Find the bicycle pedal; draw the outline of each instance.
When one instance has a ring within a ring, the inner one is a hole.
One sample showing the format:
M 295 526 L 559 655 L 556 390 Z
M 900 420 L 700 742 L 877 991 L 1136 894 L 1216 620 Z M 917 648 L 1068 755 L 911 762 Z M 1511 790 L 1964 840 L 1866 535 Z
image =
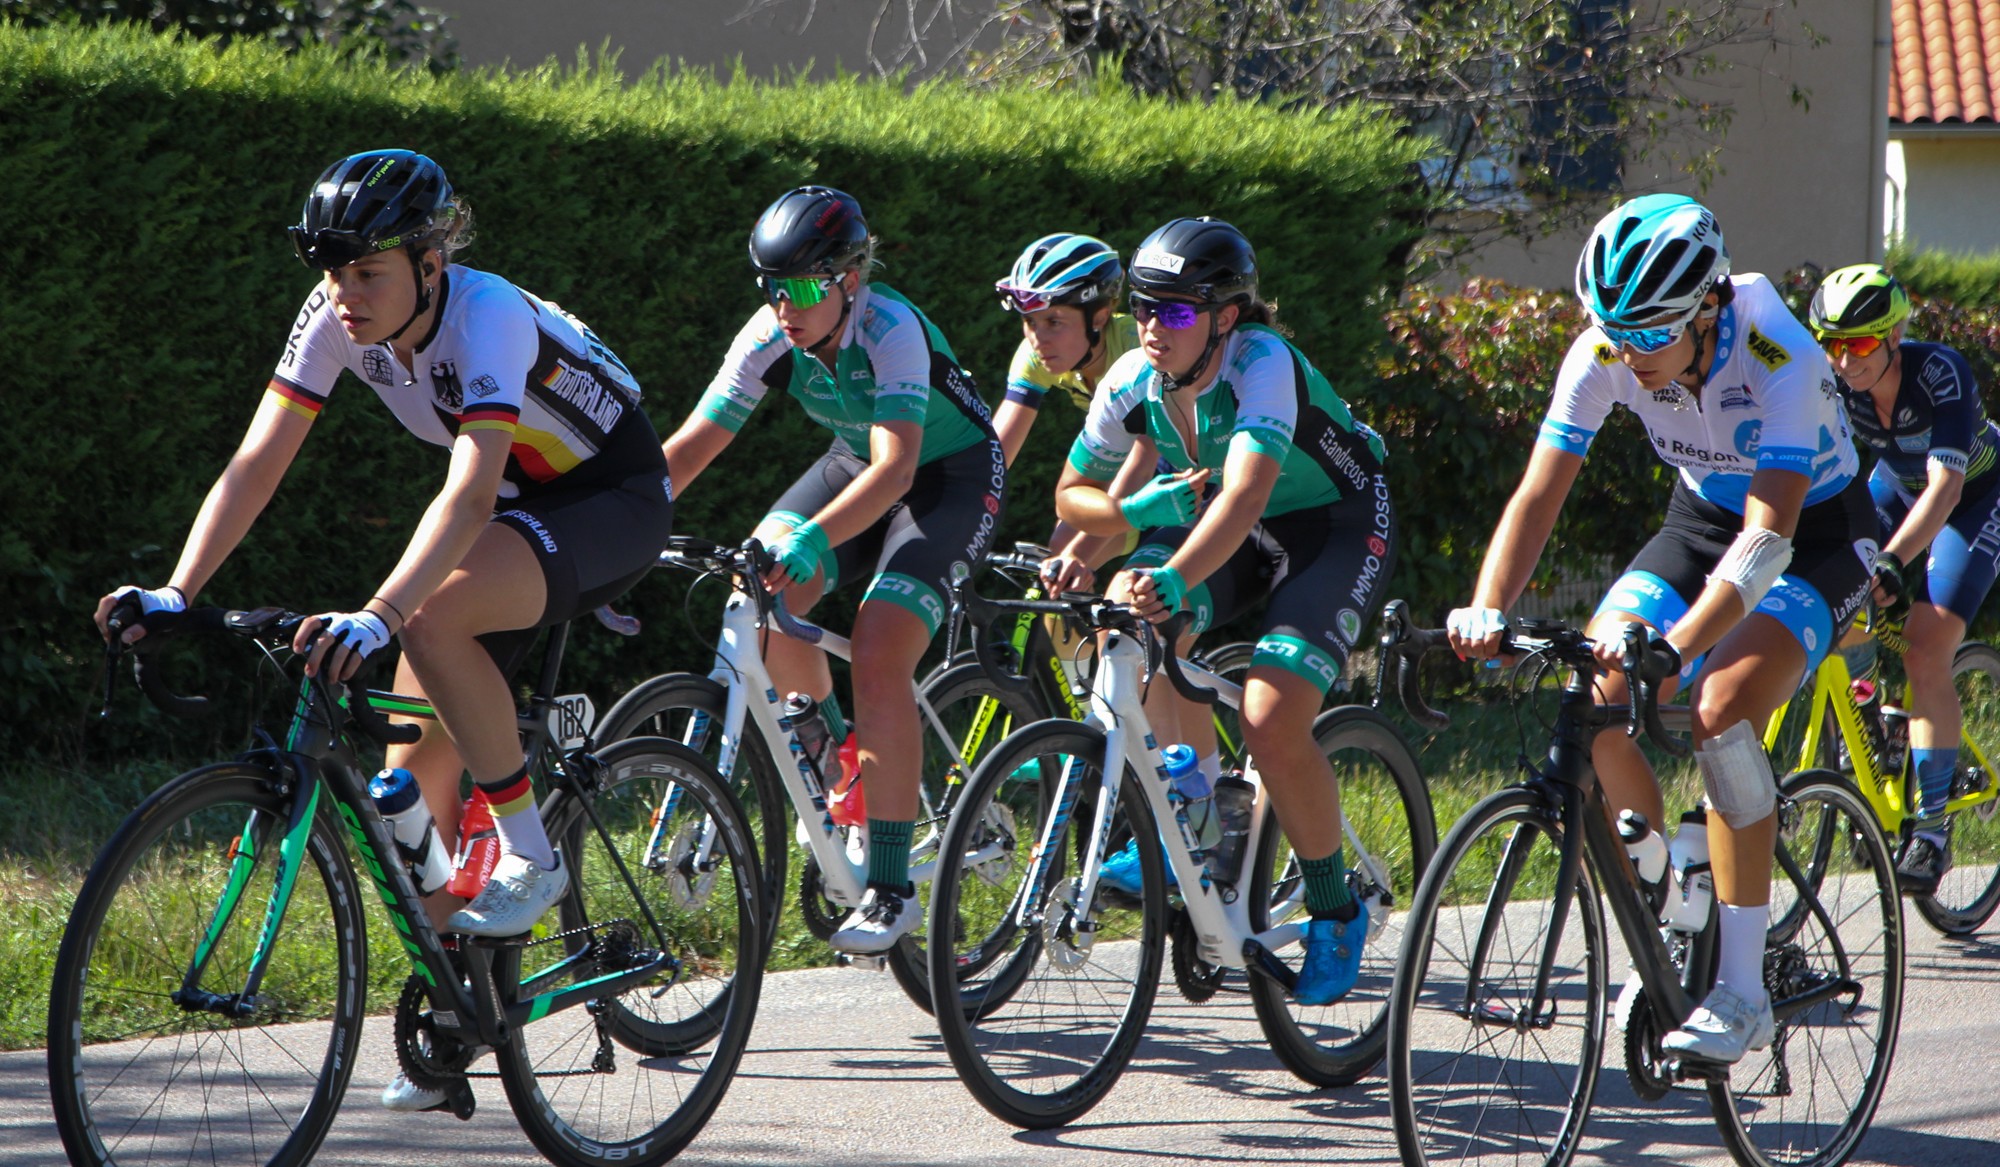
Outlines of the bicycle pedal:
M 447 1096 L 444 1106 L 455 1117 L 462 1121 L 468 1121 L 473 1117 L 476 1110 L 476 1098 L 468 1082 L 460 1080 L 447 1087 Z
M 887 972 L 887 956 L 878 954 L 861 954 L 839 953 L 836 958 L 839 966 L 875 972 Z

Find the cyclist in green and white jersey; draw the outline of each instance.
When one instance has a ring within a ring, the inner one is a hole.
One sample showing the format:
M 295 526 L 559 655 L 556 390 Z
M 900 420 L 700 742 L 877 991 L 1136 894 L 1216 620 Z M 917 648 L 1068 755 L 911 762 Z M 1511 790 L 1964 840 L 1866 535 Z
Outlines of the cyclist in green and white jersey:
M 940 330 L 902 294 L 868 279 L 875 242 L 856 200 L 839 190 L 810 185 L 788 192 L 764 211 L 751 235 L 748 253 L 767 301 L 740 331 L 698 408 L 663 446 L 682 495 L 732 441 L 754 408 L 774 390 L 787 392 L 835 436 L 832 446 L 783 494 L 755 532 L 779 562 L 764 584 L 802 614 L 828 589 L 865 572 L 870 578 L 853 626 L 853 689 L 868 810 L 869 880 L 864 900 L 829 941 L 837 950 L 870 955 L 888 950 L 918 922 L 907 865 L 918 800 L 920 726 L 910 678 L 946 614 L 944 597 L 955 569 L 979 564 L 999 522 L 1006 477 L 1005 459 L 987 410 Z M 827 709 L 835 741 L 846 736 L 824 654 L 810 644 L 773 636 L 764 653 L 780 689 L 810 693 Z
M 1339 793 L 1334 774 L 1313 739 L 1312 724 L 1384 590 L 1395 558 L 1395 527 L 1379 436 L 1355 419 L 1323 375 L 1274 327 L 1274 309 L 1258 297 L 1256 257 L 1247 239 L 1228 222 L 1184 217 L 1149 235 L 1133 258 L 1131 302 L 1143 345 L 1109 370 L 1058 484 L 1058 515 L 1089 533 L 1112 536 L 1138 529 L 1141 542 L 1107 592 L 1157 622 L 1184 608 L 1195 612 L 1194 633 L 1269 597 L 1240 710 L 1245 737 L 1303 871 L 1310 922 L 1296 999 L 1307 1005 L 1329 1005 L 1353 989 L 1368 925 L 1366 906 L 1350 892 L 1342 862 Z M 1212 719 L 1159 686 L 1146 705 L 1157 736 L 1193 745 L 1212 780 L 1219 768 Z M 1105 863 L 1103 880 L 1129 889 L 1138 843 Z M 1118 479 L 1146 479 L 1121 498 Z

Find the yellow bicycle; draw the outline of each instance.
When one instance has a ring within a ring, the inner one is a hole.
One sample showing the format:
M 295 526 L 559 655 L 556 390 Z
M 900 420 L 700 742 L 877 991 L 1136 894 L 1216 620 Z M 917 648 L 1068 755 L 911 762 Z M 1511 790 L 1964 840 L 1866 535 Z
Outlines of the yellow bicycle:
M 1969 640 L 1958 647 L 1952 671 L 1964 717 L 1960 760 L 1946 812 L 1952 816 L 1952 864 L 1932 894 L 1912 894 L 1911 900 L 1924 919 L 1945 936 L 1973 933 L 2000 905 L 2000 792 L 1985 744 L 2000 743 L 2000 649 Z M 1765 748 L 1781 761 L 1796 756 L 1798 771 L 1821 767 L 1846 772 L 1873 809 L 1885 835 L 1901 850 L 1908 846 L 1914 824 L 1915 781 L 1907 747 L 1907 717 L 1894 701 L 1884 701 L 1877 729 L 1856 698 L 1848 665 L 1839 652 L 1832 652 L 1793 702 L 1774 713 L 1765 733 Z M 1899 656 L 1908 649 L 1897 629 L 1884 625 L 1878 617 L 1871 629 L 1886 652 Z M 1796 753 L 1785 730 L 1788 722 L 1795 726 Z

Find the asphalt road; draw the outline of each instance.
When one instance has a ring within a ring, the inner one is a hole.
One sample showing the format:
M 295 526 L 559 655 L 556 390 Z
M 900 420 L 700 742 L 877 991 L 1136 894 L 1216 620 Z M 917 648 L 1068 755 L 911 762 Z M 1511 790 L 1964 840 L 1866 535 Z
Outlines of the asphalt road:
M 1280 1067 L 1263 1043 L 1246 998 L 1225 993 L 1203 1006 L 1188 1005 L 1166 986 L 1134 1063 L 1110 1096 L 1080 1123 L 1052 1132 L 1022 1133 L 990 1117 L 958 1083 L 929 1018 L 907 1003 L 889 976 L 850 969 L 774 974 L 767 983 L 750 1051 L 720 1111 L 678 1163 L 915 1165 L 1396 1163 L 1397 1158 L 1382 1078 L 1339 1091 L 1310 1091 Z M 2000 941 L 1944 942 L 1910 913 L 1907 1006 L 1892 1078 L 1874 1126 L 1854 1162 L 1914 1167 L 2000 1164 Z M 495 1082 L 481 1084 L 479 1113 L 466 1124 L 444 1115 L 393 1115 L 374 1105 L 374 1087 L 394 1071 L 386 1018 L 371 1020 L 353 1089 L 317 1162 L 328 1166 L 478 1163 L 492 1167 L 542 1163 L 519 1132 Z M 1578 1162 L 1611 1164 L 1726 1163 L 1704 1096 L 1674 1097 L 1653 1106 L 1636 1103 L 1612 1052 Z M 0 1164 L 53 1165 L 63 1160 L 50 1115 L 43 1054 L 0 1054 Z

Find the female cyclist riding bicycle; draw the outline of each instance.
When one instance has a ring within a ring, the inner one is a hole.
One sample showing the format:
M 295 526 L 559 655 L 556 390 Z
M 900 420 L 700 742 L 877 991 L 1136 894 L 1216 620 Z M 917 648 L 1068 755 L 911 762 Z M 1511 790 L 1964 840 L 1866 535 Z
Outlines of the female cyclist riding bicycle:
M 1652 194 L 1615 208 L 1597 224 L 1577 265 L 1576 290 L 1593 323 L 1574 341 L 1556 380 L 1554 400 L 1527 468 L 1495 532 L 1470 606 L 1450 614 L 1451 645 L 1463 657 L 1490 658 L 1502 637 L 1503 613 L 1525 588 L 1595 435 L 1614 404 L 1637 413 L 1662 460 L 1681 471 L 1663 525 L 1616 581 L 1589 625 L 1603 671 L 1596 688 L 1605 704 L 1628 700 L 1616 660 L 1622 627 L 1635 619 L 1654 628 L 1686 663 L 1678 683 L 1692 683 L 1693 736 L 1710 808 L 1708 834 L 1720 920 L 1720 970 L 1714 990 L 1665 1047 L 1711 1061 L 1732 1062 L 1770 1042 L 1774 1021 L 1762 974 L 1775 837 L 1775 784 L 1759 730 L 1831 647 L 1863 600 L 1878 529 L 1825 358 L 1764 276 L 1732 275 L 1722 232 L 1712 213 L 1686 196 Z M 1602 733 L 1591 756 L 1614 812 L 1632 808 L 1660 825 L 1664 803 L 1650 767 L 1633 738 Z
M 1874 566 L 1874 600 L 1892 612 L 1906 608 L 1904 667 L 1909 681 L 1911 769 L 1921 787 L 1916 831 L 1898 866 L 1899 882 L 1906 891 L 1933 893 L 1950 865 L 1950 821 L 1944 814 L 1957 765 L 1963 717 L 1952 673 L 1956 649 L 2000 570 L 2000 545 L 1989 532 L 2000 525 L 2000 473 L 1994 473 L 2000 430 L 1986 415 L 1976 380 L 1966 360 L 1949 346 L 1905 341 L 1911 302 L 1902 285 L 1879 264 L 1860 264 L 1828 274 L 1810 304 L 1809 326 L 1832 362 L 1855 433 L 1878 457 L 1867 483 L 1888 536 Z
M 1107 593 L 1158 623 L 1185 607 L 1195 613 L 1193 633 L 1228 619 L 1269 594 L 1240 713 L 1247 742 L 1303 870 L 1311 919 L 1296 999 L 1307 1005 L 1329 1005 L 1352 990 L 1368 925 L 1365 905 L 1350 893 L 1342 861 L 1338 786 L 1311 729 L 1324 697 L 1379 602 L 1394 561 L 1394 526 L 1379 436 L 1355 420 L 1327 381 L 1275 327 L 1275 308 L 1258 298 L 1256 256 L 1235 226 L 1210 218 L 1181 218 L 1148 235 L 1133 258 L 1131 302 L 1143 345 L 1109 370 L 1058 484 L 1058 515 L 1086 533 L 1114 537 L 1137 529 L 1140 543 Z M 1158 734 L 1193 745 L 1212 784 L 1220 765 L 1210 716 L 1159 685 L 1146 706 Z M 1128 890 L 1137 882 L 1138 842 L 1104 864 L 1103 879 Z
M 482 892 L 468 905 L 440 890 L 425 904 L 441 930 L 496 937 L 524 933 L 567 890 L 569 875 L 543 829 L 526 772 L 509 681 L 541 627 L 566 621 L 622 594 L 651 567 L 671 528 L 671 484 L 632 375 L 581 321 L 502 279 L 454 262 L 470 235 L 470 213 L 434 160 L 402 149 L 353 154 L 329 167 L 313 185 L 291 239 L 302 262 L 325 274 L 304 304 L 245 439 L 205 499 L 168 585 L 155 589 L 119 588 L 97 605 L 100 630 L 118 602 L 136 600 L 145 613 L 182 611 L 221 566 L 271 499 L 344 369 L 366 382 L 415 437 L 452 451 L 447 477 L 389 577 L 354 611 L 326 613 L 302 624 L 293 648 L 308 655 L 307 673 L 344 681 L 394 637 L 403 643 L 396 688 L 428 699 L 438 715 L 415 744 L 388 746 L 387 764 L 413 772 L 443 837 L 452 838 L 459 819 L 461 770 L 488 796 L 502 854 Z M 444 1092 L 419 1090 L 399 1074 L 382 1096 L 392 1110 L 442 1105 Z
M 920 922 L 908 871 L 923 748 L 911 678 L 945 615 L 944 595 L 954 569 L 979 565 L 1000 517 L 1007 466 L 986 407 L 940 331 L 903 295 L 869 279 L 875 241 L 854 198 L 825 186 L 805 186 L 784 194 L 763 212 L 750 235 L 749 258 L 767 302 L 739 332 L 702 403 L 663 447 L 685 490 L 731 442 L 751 413 L 772 389 L 790 391 L 814 421 L 834 432 L 834 444 L 779 499 L 755 532 L 777 560 L 764 586 L 785 594 L 791 612 L 802 615 L 830 588 L 872 570 L 854 625 L 852 675 L 862 780 L 868 795 L 869 891 L 828 943 L 851 954 L 883 953 Z M 822 702 L 835 742 L 846 736 L 824 654 L 805 642 L 774 636 L 766 647 L 766 661 L 781 689 L 807 693 Z
M 1081 234 L 1057 233 L 1035 240 L 1019 255 L 1008 276 L 995 284 L 1003 309 L 1020 314 L 1023 336 L 1010 365 L 1005 399 L 994 413 L 994 427 L 1011 466 L 1039 414 L 1046 392 L 1059 387 L 1086 413 L 1111 364 L 1138 346 L 1138 328 L 1132 317 L 1115 311 L 1125 272 L 1115 250 L 1101 240 Z M 1111 559 L 1131 552 L 1136 545 L 1136 531 L 1109 537 L 1090 536 L 1059 519 L 1046 544 L 1055 554 L 1043 564 L 1042 578 L 1052 594 L 1092 588 L 1095 571 Z

